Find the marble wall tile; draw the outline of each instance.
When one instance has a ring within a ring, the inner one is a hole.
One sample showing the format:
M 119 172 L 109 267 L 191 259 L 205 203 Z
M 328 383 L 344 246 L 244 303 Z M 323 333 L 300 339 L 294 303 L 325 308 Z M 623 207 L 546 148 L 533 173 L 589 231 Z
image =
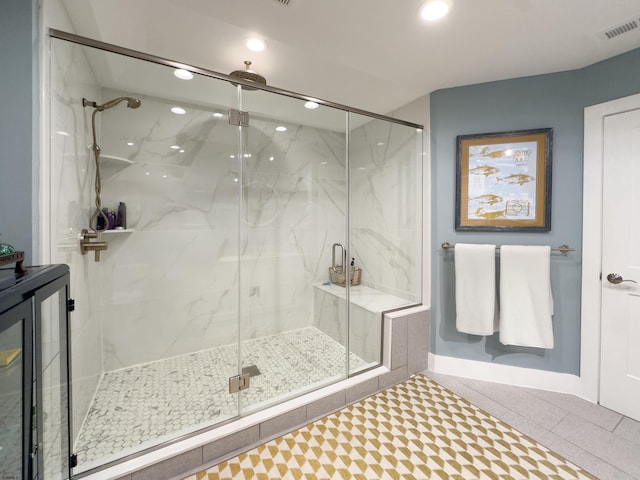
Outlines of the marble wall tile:
M 421 237 L 422 225 L 420 148 L 417 142 L 418 135 L 413 128 L 374 120 L 352 132 L 351 191 L 351 249 L 357 265 L 363 269 L 362 282 L 376 289 L 417 302 L 421 301 Z
M 313 318 L 313 285 L 325 280 L 330 262 L 330 243 L 344 240 L 345 185 L 344 160 L 344 135 L 306 127 L 292 127 L 283 135 L 274 131 L 275 123 L 257 119 L 243 136 L 243 157 L 238 159 L 236 129 L 229 130 L 227 121 L 213 121 L 210 112 L 192 107 L 186 116 L 168 114 L 168 102 L 140 94 L 141 109 L 112 109 L 102 123 L 102 149 L 133 162 L 104 179 L 104 205 L 115 209 L 120 201 L 127 204 L 127 226 L 135 232 L 101 234 L 110 243 L 101 263 L 100 300 L 104 335 L 105 369 L 121 368 L 191 351 L 237 342 L 239 317 L 244 340 L 311 325 Z M 117 97 L 126 93 L 108 90 L 102 96 Z M 125 148 L 127 138 L 135 144 L 131 151 Z M 184 152 L 170 148 L 179 145 Z

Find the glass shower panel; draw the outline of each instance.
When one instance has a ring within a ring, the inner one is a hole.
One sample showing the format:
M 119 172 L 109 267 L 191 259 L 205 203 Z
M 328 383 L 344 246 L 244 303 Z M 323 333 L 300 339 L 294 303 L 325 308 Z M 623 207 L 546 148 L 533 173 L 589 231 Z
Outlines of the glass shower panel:
M 242 96 L 243 109 L 250 113 L 249 126 L 242 129 L 241 224 L 241 257 L 240 323 L 242 372 L 250 375 L 250 387 L 241 394 L 241 413 L 252 411 L 346 377 L 347 313 L 344 288 L 327 285 L 333 243 L 346 245 L 346 112 L 329 107 L 305 108 L 305 101 L 263 91 L 243 91 Z
M 384 120 L 350 113 L 350 198 L 349 263 L 353 265 L 354 279 L 359 279 L 359 285 L 350 286 L 349 305 L 350 320 L 349 347 L 351 354 L 365 360 L 365 365 L 350 364 L 350 374 L 381 363 L 382 321 L 383 312 L 414 304 L 421 304 L 422 278 L 421 252 L 422 246 L 422 130 Z
M 229 124 L 228 110 L 237 106 L 236 90 L 227 82 L 196 73 L 190 81 L 175 77 L 173 68 L 52 38 L 51 61 L 51 221 L 52 263 L 68 263 L 72 272 L 71 287 L 78 306 L 71 318 L 72 395 L 74 424 L 72 441 L 79 463 L 75 475 L 238 415 L 238 394 L 229 394 L 229 377 L 238 374 L 238 296 L 239 166 L 235 157 L 238 146 L 238 127 Z M 76 235 L 87 225 L 94 206 L 95 159 L 90 148 L 92 107 L 82 107 L 82 97 L 99 105 L 124 96 L 140 99 L 140 108 L 127 108 L 124 102 L 97 113 L 97 141 L 101 150 L 101 207 L 117 210 L 121 202 L 127 206 L 126 228 L 101 232 L 97 240 L 109 243 L 96 263 L 92 254 L 81 256 Z
M 114 113 L 114 119 L 103 117 L 101 128 L 105 147 L 126 145 L 128 139 L 139 146 L 130 167 L 103 181 L 104 203 L 115 206 L 123 201 L 127 206 L 129 233 L 102 234 L 115 250 L 105 253 L 102 267 L 104 343 L 116 346 L 106 351 L 107 370 L 118 369 L 142 380 L 137 415 L 149 434 L 140 438 L 142 446 L 156 445 L 176 436 L 235 417 L 238 413 L 238 395 L 229 393 L 229 379 L 238 371 L 238 188 L 239 168 L 235 156 L 239 128 L 229 124 L 228 109 L 235 107 L 235 89 L 226 82 L 196 75 L 189 81 L 175 79 L 172 68 L 151 65 L 156 72 L 147 78 L 170 78 L 175 84 L 170 96 L 156 97 L 138 89 L 134 95 L 143 102 L 139 112 L 121 109 Z M 110 98 L 126 92 L 110 90 L 105 95 Z M 144 346 L 138 343 L 135 338 L 144 338 Z M 127 400 L 119 396 L 119 403 Z
M 70 265 L 72 296 L 79 300 L 70 321 L 73 449 L 80 462 L 73 474 L 82 474 L 181 437 L 332 383 L 381 363 L 382 312 L 421 302 L 421 131 L 371 116 L 348 113 L 346 107 L 310 104 L 292 93 L 242 89 L 216 77 L 214 71 L 175 76 L 175 63 L 117 48 L 124 55 L 52 37 L 50 75 L 50 226 L 51 262 Z M 109 244 L 98 260 L 80 253 L 78 237 L 94 210 L 96 173 L 91 119 L 95 112 L 100 161 L 102 207 L 116 211 L 124 203 L 127 212 L 125 228 L 101 231 L 95 241 Z M 234 124 L 233 109 L 249 112 L 248 125 Z M 345 278 L 355 271 L 353 287 Z M 228 393 L 234 382 L 240 393 Z M 121 102 L 123 96 L 141 100 Z

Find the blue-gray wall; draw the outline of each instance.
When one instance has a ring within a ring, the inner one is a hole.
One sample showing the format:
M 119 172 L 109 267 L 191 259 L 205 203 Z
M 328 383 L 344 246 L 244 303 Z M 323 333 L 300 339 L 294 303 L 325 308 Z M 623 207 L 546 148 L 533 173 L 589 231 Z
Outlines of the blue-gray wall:
M 38 0 L 3 0 L 0 6 L 0 106 L 0 242 L 12 244 L 17 249 L 25 251 L 27 263 L 33 264 L 33 247 L 37 241 L 38 224 L 37 205 L 37 167 L 39 163 L 38 134 L 39 103 L 38 96 Z
M 440 355 L 579 375 L 580 345 L 580 318 L 583 138 L 583 107 L 640 92 L 640 48 L 630 52 L 579 70 L 440 90 L 431 94 L 432 178 L 432 337 L 431 352 Z M 554 325 L 555 348 L 551 350 L 504 346 L 499 343 L 497 334 L 487 337 L 462 334 L 455 330 L 454 255 L 444 253 L 440 245 L 444 242 L 551 245 L 567 244 L 576 249 L 567 256 L 552 254 L 551 278 L 555 306 Z M 456 232 L 454 226 L 456 170 L 456 135 L 553 127 L 552 230 L 544 233 Z

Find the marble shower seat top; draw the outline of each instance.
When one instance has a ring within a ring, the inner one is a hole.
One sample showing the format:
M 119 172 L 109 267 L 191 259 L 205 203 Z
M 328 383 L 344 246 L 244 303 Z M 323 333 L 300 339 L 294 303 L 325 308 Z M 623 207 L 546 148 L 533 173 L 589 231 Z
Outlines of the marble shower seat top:
M 378 313 L 385 311 L 407 306 L 414 305 L 416 303 L 384 292 L 379 291 L 364 285 L 359 285 L 350 287 L 350 302 L 371 312 Z M 328 285 L 318 284 L 313 287 L 325 292 L 346 300 L 346 288 L 334 284 Z

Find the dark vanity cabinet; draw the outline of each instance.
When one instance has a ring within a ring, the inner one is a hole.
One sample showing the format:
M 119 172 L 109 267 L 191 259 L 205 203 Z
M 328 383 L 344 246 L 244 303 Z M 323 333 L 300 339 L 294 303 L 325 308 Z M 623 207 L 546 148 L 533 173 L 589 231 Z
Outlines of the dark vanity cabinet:
M 69 296 L 69 268 L 65 265 L 28 267 L 25 273 L 18 273 L 12 268 L 0 268 L 0 479 L 68 479 L 70 474 L 69 395 L 68 315 L 73 306 Z

